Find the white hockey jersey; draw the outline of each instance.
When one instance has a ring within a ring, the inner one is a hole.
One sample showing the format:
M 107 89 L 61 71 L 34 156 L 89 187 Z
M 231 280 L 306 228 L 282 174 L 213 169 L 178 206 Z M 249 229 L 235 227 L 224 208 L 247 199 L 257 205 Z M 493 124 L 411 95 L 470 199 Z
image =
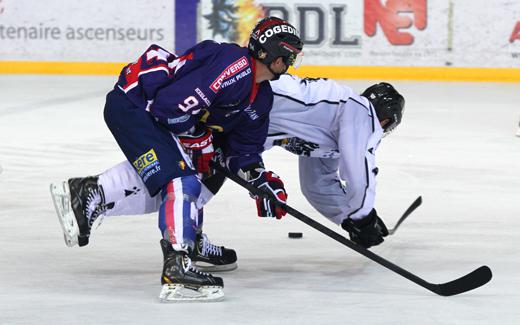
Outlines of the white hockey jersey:
M 382 129 L 372 106 L 366 98 L 358 95 L 350 88 L 327 79 L 303 79 L 289 75 L 283 75 L 279 80 L 271 82 L 274 95 L 273 109 L 270 114 L 269 135 L 265 146 L 266 150 L 275 145 L 283 146 L 286 150 L 310 159 L 300 158 L 300 168 L 307 168 L 300 171 L 300 181 L 303 193 L 314 207 L 324 215 L 338 224 L 347 217 L 358 219 L 368 214 L 374 206 L 375 194 L 375 175 L 377 171 L 375 164 L 375 152 L 383 134 Z M 334 167 L 334 163 L 328 162 L 329 168 L 324 168 L 324 161 L 312 163 L 312 158 L 336 159 L 340 178 L 348 184 L 342 189 L 335 176 L 329 169 Z M 329 184 L 330 188 L 306 188 L 318 186 L 318 184 Z M 328 181 L 321 178 L 335 178 Z

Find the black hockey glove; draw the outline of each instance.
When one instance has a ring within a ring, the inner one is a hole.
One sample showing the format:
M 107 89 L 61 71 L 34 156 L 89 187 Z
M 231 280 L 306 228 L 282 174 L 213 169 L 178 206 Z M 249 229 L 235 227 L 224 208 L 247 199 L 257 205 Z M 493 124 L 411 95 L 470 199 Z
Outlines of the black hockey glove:
M 282 181 L 279 176 L 272 172 L 266 170 L 262 167 L 248 170 L 247 172 L 242 171 L 241 173 L 248 182 L 254 186 L 265 191 L 270 196 L 267 198 L 261 197 L 250 193 L 251 197 L 256 200 L 257 208 L 258 217 L 275 217 L 279 219 L 286 215 L 286 211 L 279 205 L 275 204 L 275 202 L 286 203 L 287 195 Z
M 388 230 L 382 219 L 378 217 L 376 210 L 373 208 L 369 215 L 359 220 L 345 219 L 340 226 L 349 233 L 350 239 L 361 246 L 368 248 L 381 244 L 384 240 L 383 237 L 388 236 Z

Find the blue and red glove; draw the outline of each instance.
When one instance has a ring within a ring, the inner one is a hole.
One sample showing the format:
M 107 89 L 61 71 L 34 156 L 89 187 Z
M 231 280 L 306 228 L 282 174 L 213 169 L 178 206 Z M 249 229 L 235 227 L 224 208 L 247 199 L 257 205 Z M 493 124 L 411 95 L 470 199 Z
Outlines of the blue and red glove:
M 210 168 L 209 164 L 215 154 L 213 144 L 213 138 L 212 133 L 210 129 L 203 129 L 192 134 L 186 135 L 179 135 L 178 137 L 181 143 L 190 157 L 198 173 L 204 174 L 206 175 L 210 174 Z
M 254 186 L 268 193 L 268 197 L 263 197 L 251 194 L 251 197 L 256 200 L 257 208 L 258 217 L 275 217 L 279 219 L 286 215 L 286 211 L 278 204 L 276 202 L 285 204 L 287 199 L 287 194 L 285 190 L 284 185 L 280 177 L 271 171 L 266 171 L 263 167 L 249 170 L 246 174 L 247 174 L 246 180 Z

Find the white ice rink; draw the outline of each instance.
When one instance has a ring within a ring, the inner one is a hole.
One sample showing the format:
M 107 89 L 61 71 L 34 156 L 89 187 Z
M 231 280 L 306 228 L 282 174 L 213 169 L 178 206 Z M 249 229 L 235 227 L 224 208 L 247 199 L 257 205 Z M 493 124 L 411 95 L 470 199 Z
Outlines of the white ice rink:
M 520 324 L 520 139 L 514 136 L 520 114 L 520 84 L 395 82 L 396 88 L 405 96 L 407 103 L 404 119 L 400 128 L 384 140 L 377 155 L 379 168 L 377 206 L 379 213 L 390 227 L 418 195 L 423 195 L 423 204 L 394 235 L 372 251 L 430 282 L 438 283 L 453 280 L 482 265 L 490 265 L 495 277 L 482 288 L 455 297 L 440 297 L 382 267 L 289 216 L 280 221 L 259 219 L 256 215 L 254 203 L 243 189 L 228 182 L 206 209 L 205 228 L 212 241 L 236 249 L 239 257 L 239 269 L 221 275 L 225 282 L 225 300 L 219 303 L 197 304 L 162 304 L 158 302 L 162 259 L 156 215 L 108 218 L 92 235 L 91 244 L 83 248 L 65 246 L 48 191 L 49 183 L 71 177 L 99 173 L 124 159 L 102 119 L 104 97 L 115 81 L 113 77 L 23 76 L 4 76 L 0 77 L 0 213 L 0 324 L 356 324 L 469 324 Z M 275 149 L 265 154 L 265 162 L 285 180 L 289 194 L 289 204 L 335 230 L 346 234 L 311 208 L 299 193 L 297 159 L 289 153 Z M 359 92 L 372 83 L 366 81 L 345 81 Z M 287 239 L 288 231 L 303 231 L 303 239 Z

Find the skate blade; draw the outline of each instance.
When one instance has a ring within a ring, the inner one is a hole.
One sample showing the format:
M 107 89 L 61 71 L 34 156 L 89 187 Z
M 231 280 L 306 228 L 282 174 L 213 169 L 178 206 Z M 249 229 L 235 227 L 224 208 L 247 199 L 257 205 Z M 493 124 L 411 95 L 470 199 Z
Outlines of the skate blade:
M 54 206 L 63 232 L 65 244 L 69 247 L 72 247 L 78 244 L 79 227 L 78 226 L 73 213 L 70 201 L 70 197 L 68 184 L 66 181 L 59 184 L 50 184 L 50 191 Z
M 204 272 L 210 272 L 208 273 L 219 272 L 226 272 L 231 271 L 237 269 L 238 266 L 236 262 L 234 263 L 222 265 L 216 265 L 209 263 L 201 261 L 195 261 L 194 264 L 197 269 Z
M 189 302 L 215 302 L 223 300 L 224 297 L 223 288 L 218 286 L 208 286 L 200 287 L 198 290 L 186 288 L 185 286 L 178 284 L 164 284 L 160 293 L 159 298 L 160 302 L 166 303 Z

